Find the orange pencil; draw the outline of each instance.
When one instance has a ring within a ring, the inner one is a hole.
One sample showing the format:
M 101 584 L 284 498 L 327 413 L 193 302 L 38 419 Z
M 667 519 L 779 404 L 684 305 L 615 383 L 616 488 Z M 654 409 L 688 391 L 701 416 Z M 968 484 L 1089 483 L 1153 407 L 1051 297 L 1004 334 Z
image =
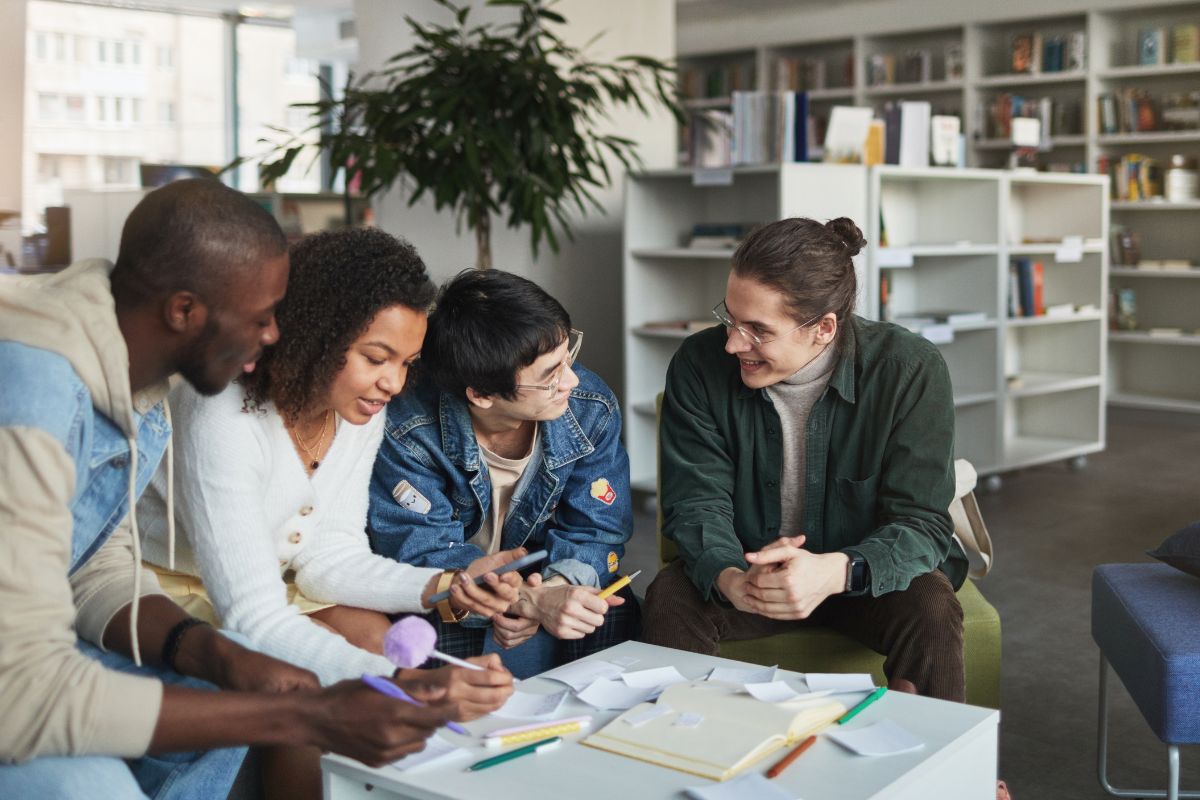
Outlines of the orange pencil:
M 811 735 L 801 743 L 767 771 L 766 776 L 771 779 L 775 778 L 779 775 L 801 755 L 810 747 L 814 744 L 817 738 L 816 735 Z

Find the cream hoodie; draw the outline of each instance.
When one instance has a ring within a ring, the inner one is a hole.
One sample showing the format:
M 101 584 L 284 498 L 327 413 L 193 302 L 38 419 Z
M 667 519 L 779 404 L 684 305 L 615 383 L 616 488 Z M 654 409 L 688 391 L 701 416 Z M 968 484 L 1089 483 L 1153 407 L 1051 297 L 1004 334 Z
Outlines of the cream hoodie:
M 111 671 L 76 650 L 76 636 L 102 647 L 102 635 L 115 613 L 139 596 L 162 593 L 152 574 L 141 569 L 135 519 L 131 514 L 89 560 L 69 578 L 73 520 L 70 507 L 75 488 L 76 465 L 56 438 L 37 427 L 0 427 L 0 762 L 24 761 L 42 755 L 106 754 L 124 757 L 141 756 L 149 746 L 161 706 L 162 684 L 155 679 Z M 106 261 L 89 259 L 53 276 L 0 277 L 0 338 L 51 351 L 68 359 L 90 392 L 93 405 L 131 439 L 136 435 L 133 408 L 144 414 L 166 396 L 167 382 L 132 397 L 126 344 L 117 324 Z M 131 476 L 129 508 L 135 508 Z

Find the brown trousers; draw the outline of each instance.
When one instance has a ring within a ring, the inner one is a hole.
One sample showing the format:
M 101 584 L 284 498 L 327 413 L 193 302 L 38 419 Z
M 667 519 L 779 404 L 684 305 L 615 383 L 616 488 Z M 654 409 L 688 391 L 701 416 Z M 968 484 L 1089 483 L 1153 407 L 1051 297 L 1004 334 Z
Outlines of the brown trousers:
M 717 656 L 720 642 L 753 639 L 785 632 L 798 626 L 821 625 L 840 631 L 885 657 L 884 671 L 890 682 L 902 679 L 912 682 L 922 695 L 958 702 L 966 701 L 963 653 L 963 613 L 950 581 L 939 570 L 915 578 L 907 589 L 876 597 L 866 596 L 848 597 L 837 595 L 827 598 L 807 620 L 776 620 L 703 600 L 694 584 L 689 580 L 679 559 L 663 568 L 648 589 L 643 610 L 643 639 L 648 643 Z

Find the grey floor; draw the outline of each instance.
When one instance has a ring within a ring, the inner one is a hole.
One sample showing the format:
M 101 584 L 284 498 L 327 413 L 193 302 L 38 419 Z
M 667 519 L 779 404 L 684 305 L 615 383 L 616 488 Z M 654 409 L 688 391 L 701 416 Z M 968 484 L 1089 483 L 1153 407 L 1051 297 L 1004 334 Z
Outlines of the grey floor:
M 996 549 L 996 567 L 978 586 L 999 612 L 1003 623 L 1002 702 L 1000 770 L 1017 800 L 1089 800 L 1106 797 L 1095 777 L 1098 653 L 1090 635 L 1090 581 L 1095 564 L 1151 560 L 1142 554 L 1175 530 L 1200 516 L 1200 421 L 1177 415 L 1113 411 L 1109 418 L 1107 451 L 1091 456 L 1085 469 L 1077 472 L 1060 463 L 1004 475 L 1000 491 L 978 497 Z M 1110 776 L 1118 786 L 1145 789 L 1165 786 L 1166 753 L 1114 676 L 1109 683 L 1111 703 Z M 635 531 L 623 568 L 646 570 L 636 583 L 643 594 L 657 566 L 652 501 L 639 497 Z M 1183 789 L 1200 789 L 1200 746 L 1183 749 Z

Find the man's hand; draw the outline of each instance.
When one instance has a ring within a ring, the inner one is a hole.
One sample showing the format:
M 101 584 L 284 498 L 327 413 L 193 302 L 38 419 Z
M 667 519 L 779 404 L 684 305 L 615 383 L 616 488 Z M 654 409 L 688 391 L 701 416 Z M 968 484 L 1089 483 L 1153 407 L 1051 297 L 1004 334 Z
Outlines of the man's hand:
M 519 588 L 522 582 L 521 577 L 516 571 L 497 576 L 493 571 L 526 555 L 527 551 L 523 547 L 482 557 L 471 563 L 451 588 L 450 605 L 458 610 L 465 610 L 487 618 L 492 618 L 505 612 L 517 600 Z M 484 575 L 485 584 L 475 586 L 474 578 Z
M 771 618 L 785 620 L 806 619 L 828 597 L 843 591 L 849 557 L 843 553 L 814 554 L 801 548 L 805 537 L 782 537 L 759 551 L 746 554 L 746 559 L 752 566 L 745 574 L 744 596 L 750 598 L 755 612 Z
M 535 620 L 512 614 L 498 614 L 492 618 L 492 635 L 496 642 L 504 649 L 510 649 L 523 643 L 536 634 L 541 625 Z
M 513 693 L 513 677 L 503 666 L 500 657 L 494 654 L 466 659 L 486 668 L 482 671 L 453 666 L 448 666 L 432 670 L 398 670 L 395 681 L 416 699 L 443 708 L 448 718 L 458 721 L 467 721 L 478 718 L 501 707 Z
M 313 742 L 324 751 L 333 751 L 353 758 L 371 766 L 381 766 L 423 749 L 428 738 L 450 718 L 451 707 L 441 704 L 419 707 L 385 695 L 356 680 L 349 680 L 337 684 L 313 696 L 312 711 L 315 717 Z
M 516 610 L 519 615 L 538 621 L 550 634 L 560 639 L 580 639 L 592 633 L 604 623 L 604 615 L 609 607 L 624 604 L 624 598 L 614 595 L 604 599 L 598 598 L 599 588 L 576 586 L 564 583 L 544 584 L 540 574 L 534 573 L 522 589 L 521 598 Z
M 306 689 L 320 689 L 319 680 L 314 673 L 280 660 L 241 646 L 224 636 L 214 631 L 215 640 L 213 644 L 218 666 L 213 677 L 213 682 L 223 689 L 277 693 Z

